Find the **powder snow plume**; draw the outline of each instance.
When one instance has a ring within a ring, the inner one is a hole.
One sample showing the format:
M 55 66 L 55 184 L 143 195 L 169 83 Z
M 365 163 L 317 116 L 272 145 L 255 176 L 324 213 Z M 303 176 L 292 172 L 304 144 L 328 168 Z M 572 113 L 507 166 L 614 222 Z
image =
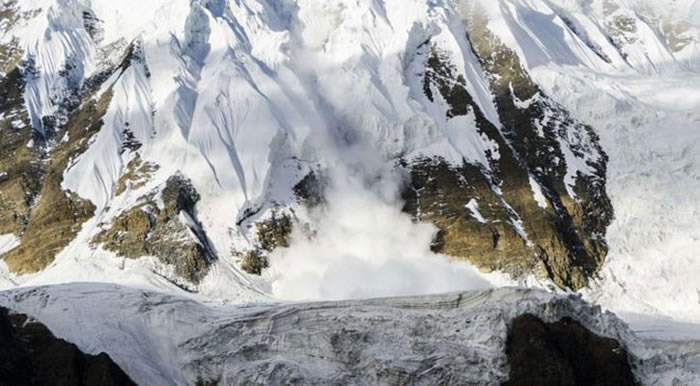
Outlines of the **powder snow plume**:
M 413 222 L 409 216 L 401 212 L 399 189 L 402 184 L 402 175 L 392 163 L 382 160 L 372 146 L 361 142 L 348 146 L 334 144 L 324 147 L 337 149 L 324 155 L 330 158 L 328 172 L 329 183 L 325 193 L 327 205 L 319 209 L 311 209 L 308 214 L 316 228 L 312 235 L 301 227 L 295 229 L 290 247 L 276 250 L 271 257 L 272 293 L 275 298 L 291 300 L 321 299 L 326 300 L 355 299 L 425 294 L 489 288 L 491 284 L 473 267 L 465 262 L 458 262 L 444 255 L 433 253 L 430 249 L 431 242 L 438 229 L 431 224 Z

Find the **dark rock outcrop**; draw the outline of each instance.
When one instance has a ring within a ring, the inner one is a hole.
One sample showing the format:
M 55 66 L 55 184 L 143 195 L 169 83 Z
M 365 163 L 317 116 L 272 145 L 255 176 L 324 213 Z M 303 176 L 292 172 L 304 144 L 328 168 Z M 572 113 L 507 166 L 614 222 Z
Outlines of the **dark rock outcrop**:
M 605 385 L 630 386 L 638 385 L 631 369 L 626 349 L 616 340 L 595 335 L 573 319 L 566 318 L 554 323 L 546 323 L 534 315 L 524 314 L 513 320 L 507 343 L 507 352 L 510 368 L 510 380 L 504 384 L 510 386 L 539 385 L 562 385 L 601 386 Z
M 265 220 L 259 221 L 255 224 L 259 247 L 243 252 L 234 251 L 234 255 L 238 256 L 241 260 L 241 268 L 245 271 L 251 274 L 260 275 L 264 269 L 269 267 L 268 255 L 278 247 L 283 248 L 289 247 L 290 243 L 290 237 L 295 223 L 293 217 L 285 213 L 278 213 L 273 209 L 271 217 Z
M 308 207 L 311 208 L 326 204 L 324 194 L 324 190 L 328 184 L 327 177 L 321 173 L 312 171 L 294 186 L 293 190 L 299 202 Z
M 90 10 L 86 10 L 82 12 L 83 24 L 85 29 L 93 40 L 98 43 L 102 41 L 104 36 L 104 31 L 102 25 L 102 21 Z
M 74 345 L 56 337 L 43 325 L 23 315 L 10 313 L 7 309 L 0 307 L 0 384 L 8 386 L 81 386 L 96 385 L 109 386 L 136 385 L 104 352 L 96 356 L 83 353 Z
M 118 196 L 124 193 L 129 188 L 133 190 L 136 190 L 144 187 L 156 171 L 160 169 L 160 166 L 154 163 L 142 160 L 139 153 L 135 153 L 134 158 L 128 163 L 124 172 L 118 181 L 115 193 Z
M 311 224 L 300 221 L 293 209 L 283 207 L 275 204 L 264 217 L 264 219 L 256 221 L 252 224 L 255 230 L 255 239 L 252 248 L 244 251 L 232 250 L 232 254 L 239 259 L 243 270 L 251 274 L 260 275 L 269 265 L 269 255 L 278 248 L 286 248 L 290 246 L 292 233 L 295 228 L 300 230 L 308 237 L 314 237 L 315 233 Z M 292 189 L 298 203 L 308 209 L 315 210 L 322 208 L 328 204 L 325 193 L 330 183 L 329 177 L 323 170 L 312 170 L 301 179 Z M 259 214 L 259 210 L 251 213 Z
M 162 207 L 156 203 L 155 193 L 142 197 L 138 205 L 123 212 L 112 221 L 112 225 L 95 236 L 91 242 L 102 245 L 106 249 L 112 251 L 123 257 L 134 258 L 151 255 L 156 257 L 165 264 L 173 266 L 178 276 L 196 285 L 203 279 L 215 258 L 215 254 L 208 239 L 197 218 L 195 206 L 200 199 L 199 194 L 189 180 L 180 175 L 174 175 L 168 179 L 161 193 Z

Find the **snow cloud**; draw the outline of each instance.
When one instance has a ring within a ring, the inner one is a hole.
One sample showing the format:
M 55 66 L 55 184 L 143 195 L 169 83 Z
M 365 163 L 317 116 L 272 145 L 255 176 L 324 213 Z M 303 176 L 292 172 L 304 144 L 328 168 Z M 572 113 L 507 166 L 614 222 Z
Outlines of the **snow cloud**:
M 437 229 L 429 224 L 417 224 L 400 210 L 402 203 L 398 196 L 401 178 L 392 166 L 376 156 L 379 152 L 367 151 L 368 147 L 353 146 L 335 154 L 336 160 L 359 160 L 354 162 L 335 161 L 329 169 L 330 182 L 325 195 L 328 205 L 309 214 L 318 232 L 312 237 L 297 227 L 293 235 L 291 247 L 275 251 L 271 257 L 272 289 L 274 297 L 290 300 L 307 300 L 316 299 L 333 300 L 414 295 L 487 288 L 491 285 L 468 263 L 454 261 L 446 256 L 432 253 L 429 246 Z

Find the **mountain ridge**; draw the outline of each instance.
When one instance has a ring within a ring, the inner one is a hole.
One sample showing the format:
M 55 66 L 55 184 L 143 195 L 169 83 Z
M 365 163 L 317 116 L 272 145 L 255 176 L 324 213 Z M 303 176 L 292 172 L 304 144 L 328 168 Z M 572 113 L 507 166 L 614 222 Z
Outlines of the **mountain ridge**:
M 8 222 L 1 225 L 4 287 L 89 280 L 141 285 L 154 289 L 197 292 L 228 301 L 269 298 L 276 284 L 286 285 L 309 273 L 321 282 L 343 263 L 312 261 L 306 273 L 281 270 L 307 235 L 324 235 L 319 217 L 352 213 L 314 208 L 308 201 L 331 207 L 331 189 L 373 198 L 361 202 L 390 207 L 395 215 L 432 226 L 420 229 L 419 267 L 451 266 L 450 255 L 484 270 L 511 275 L 503 281 L 578 289 L 614 283 L 607 258 L 609 248 L 619 256 L 619 237 L 610 245 L 606 232 L 620 206 L 624 219 L 634 215 L 609 192 L 609 169 L 610 135 L 560 88 L 571 83 L 587 92 L 596 82 L 637 77 L 664 78 L 675 72 L 691 75 L 699 57 L 696 1 L 677 2 L 667 9 L 645 1 L 551 1 L 325 2 L 207 1 L 110 4 L 105 1 L 4 1 L 0 58 L 3 82 L 12 93 L 2 99 L 2 151 L 9 156 L 0 161 L 0 188 L 4 195 L 0 211 Z M 168 181 L 179 175 L 187 198 L 200 197 L 191 205 L 168 199 Z M 622 108 L 644 106 L 623 85 L 610 92 Z M 672 311 L 656 299 L 649 309 L 670 315 L 692 304 L 692 291 L 684 290 L 683 303 Z M 297 192 L 311 176 L 323 176 L 305 188 L 320 197 L 303 197 Z M 371 253 L 358 259 L 373 269 Z M 386 267 L 400 262 L 388 258 Z

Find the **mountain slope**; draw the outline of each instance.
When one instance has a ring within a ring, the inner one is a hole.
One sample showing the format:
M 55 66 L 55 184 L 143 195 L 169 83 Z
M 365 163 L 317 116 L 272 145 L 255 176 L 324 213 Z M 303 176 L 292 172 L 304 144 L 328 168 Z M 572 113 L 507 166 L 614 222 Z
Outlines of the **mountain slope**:
M 449 169 L 447 185 L 435 187 L 438 192 L 459 189 L 457 181 L 465 178 L 475 193 L 451 201 L 458 218 L 432 210 L 440 200 L 420 200 L 404 191 L 408 213 L 436 224 L 441 232 L 435 250 L 470 259 L 482 268 L 509 272 L 518 276 L 534 272 L 564 287 L 582 287 L 604 259 L 607 247 L 602 237 L 611 214 L 604 189 L 605 157 L 592 130 L 571 120 L 567 112 L 536 89 L 525 72 L 518 75 L 524 83 L 512 86 L 513 98 L 506 94 L 508 85 L 494 81 L 510 69 L 484 68 L 489 53 L 473 49 L 463 22 L 449 4 L 426 4 L 331 3 L 231 4 L 207 0 L 186 5 L 170 2 L 148 9 L 165 15 L 117 39 L 106 6 L 75 2 L 35 5 L 12 2 L 5 6 L 19 19 L 10 27 L 7 41 L 22 51 L 23 88 L 27 117 L 39 148 L 36 161 L 52 159 L 65 147 L 64 163 L 53 163 L 37 183 L 42 187 L 29 197 L 22 224 L 9 229 L 23 240 L 6 259 L 13 272 L 37 272 L 50 264 L 61 249 L 69 246 L 73 259 L 90 259 L 94 252 L 84 248 L 90 245 L 130 258 L 130 240 L 141 234 L 157 240 L 138 247 L 142 255 L 153 255 L 179 274 L 163 274 L 179 282 L 185 269 L 173 261 L 195 261 L 199 271 L 186 279 L 196 286 L 214 263 L 224 271 L 235 270 L 235 256 L 266 260 L 260 225 L 274 213 L 299 206 L 294 187 L 314 170 L 317 174 L 335 173 L 339 161 L 369 180 L 390 164 L 401 163 L 412 178 L 413 191 L 422 190 L 421 171 L 433 163 Z M 150 220 L 148 227 L 128 229 L 114 225 L 136 220 L 144 210 L 151 213 L 169 178 L 180 174 L 202 198 L 195 211 L 178 209 L 177 239 L 192 253 L 154 253 L 149 245 L 161 243 L 157 228 L 170 220 Z M 55 241 L 55 247 L 46 251 L 32 247 L 32 227 L 46 229 L 47 223 L 56 224 L 55 230 L 70 236 Z M 55 200 L 62 190 L 74 195 L 55 219 L 41 215 L 42 200 Z M 476 217 L 464 207 L 470 204 L 493 209 Z M 523 142 L 539 130 L 543 140 L 533 145 Z M 93 102 L 97 111 L 90 111 L 92 123 L 80 119 Z M 85 207 L 85 215 L 72 216 L 73 207 Z M 330 176 L 334 184 L 343 185 L 342 176 Z M 346 152 L 361 152 L 357 163 Z M 591 208 L 598 208 L 594 216 L 584 216 Z M 80 132 L 87 123 L 94 132 Z M 77 149 L 74 140 L 86 147 Z
M 484 280 L 581 290 L 616 309 L 697 320 L 697 289 L 690 285 L 698 269 L 693 251 L 698 239 L 693 221 L 697 206 L 691 193 L 698 182 L 694 155 L 700 34 L 697 1 L 674 1 L 664 5 L 648 1 L 396 1 L 159 1 L 112 4 L 102 1 L 3 1 L 0 47 L 0 247 L 3 288 L 82 281 L 109 282 L 180 293 L 186 291 L 234 302 L 273 297 L 351 297 L 407 294 L 488 287 Z M 641 205 L 631 204 L 630 189 L 647 189 L 648 178 L 672 188 L 660 194 L 635 194 Z M 383 280 L 369 290 L 359 280 L 370 273 Z M 653 278 L 658 296 L 647 297 L 644 288 Z M 668 126 L 677 139 L 656 128 Z M 480 275 L 471 266 L 494 273 Z M 661 178 L 672 169 L 674 178 Z
M 601 139 L 601 145 L 609 156 L 607 179 L 607 190 L 615 211 L 615 218 L 607 232 L 607 239 L 611 249 L 601 276 L 587 293 L 594 299 L 618 311 L 634 314 L 642 313 L 698 322 L 698 287 L 694 278 L 700 268 L 697 263 L 698 231 L 694 217 L 699 208 L 691 192 L 697 189 L 699 167 L 695 149 L 698 145 L 700 95 L 696 85 L 700 83 L 698 75 L 698 31 L 697 2 L 687 1 L 664 6 L 659 2 L 631 2 L 627 7 L 597 6 L 595 1 L 591 7 L 563 4 L 548 11 L 562 29 L 587 38 L 587 45 L 605 47 L 605 40 L 592 40 L 593 32 L 579 28 L 568 29 L 566 25 L 580 25 L 587 19 L 598 23 L 597 29 L 605 30 L 606 14 L 616 9 L 611 15 L 634 14 L 636 28 L 655 28 L 652 42 L 645 42 L 635 33 L 633 43 L 624 43 L 622 51 L 636 49 L 646 63 L 640 67 L 627 60 L 613 69 L 597 57 L 598 65 L 587 64 L 582 60 L 573 64 L 553 47 L 563 47 L 565 42 L 544 44 L 550 36 L 543 33 L 542 19 L 529 35 L 542 49 L 548 49 L 546 62 L 527 63 L 528 70 L 539 85 L 571 111 L 574 116 L 595 128 Z M 669 45 L 674 38 L 673 34 L 684 35 L 684 49 L 675 49 Z M 685 27 L 669 35 L 666 27 L 670 23 L 681 24 Z M 663 54 L 655 55 L 648 47 L 666 46 Z M 516 13 L 526 14 L 528 8 L 523 4 Z M 671 52 L 673 60 L 663 59 Z M 613 57 L 614 51 L 606 52 L 606 56 Z
M 645 384 L 697 383 L 700 251 L 699 207 L 695 193 L 700 187 L 700 3 L 696 0 L 435 0 L 331 0 L 195 0 L 191 1 L 7 0 L 0 3 L 0 290 L 0 304 L 36 318 L 87 353 L 107 352 L 135 381 L 146 384 L 232 383 L 238 379 L 269 383 L 286 379 L 323 383 L 354 380 L 361 384 L 408 380 L 505 383 L 526 361 L 506 357 L 508 352 L 530 359 L 593 340 L 596 347 L 621 345 L 625 352 L 575 347 L 587 362 L 601 357 L 630 383 L 629 370 Z M 524 351 L 515 332 L 520 322 L 537 333 L 539 352 Z M 575 359 L 555 361 L 561 380 L 583 374 Z M 321 303 L 275 303 L 318 299 L 354 301 Z M 550 290 L 491 289 L 516 284 Z M 632 328 L 599 307 L 619 312 Z M 426 297 L 420 295 L 469 290 L 473 292 Z M 567 294 L 577 290 L 595 306 Z M 410 298 L 367 300 L 387 296 L 414 296 Z

